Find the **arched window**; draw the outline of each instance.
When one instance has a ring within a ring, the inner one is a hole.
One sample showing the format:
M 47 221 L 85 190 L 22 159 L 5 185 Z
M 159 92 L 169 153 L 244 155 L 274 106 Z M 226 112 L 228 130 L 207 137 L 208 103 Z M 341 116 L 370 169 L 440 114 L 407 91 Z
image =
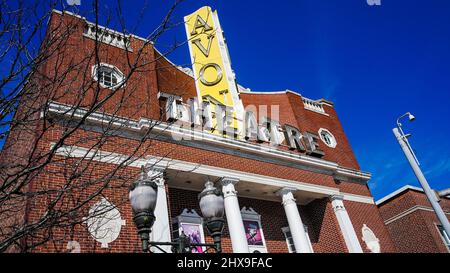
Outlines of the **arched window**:
M 101 87 L 106 88 L 114 89 L 118 87 L 124 80 L 124 76 L 122 72 L 116 67 L 112 65 L 102 63 L 99 65 L 94 65 L 93 68 L 93 76 L 94 80 L 98 81 Z
M 320 128 L 319 131 L 319 135 L 322 141 L 328 146 L 332 148 L 335 148 L 337 144 L 337 142 L 335 138 L 331 132 L 326 129 L 322 128 Z

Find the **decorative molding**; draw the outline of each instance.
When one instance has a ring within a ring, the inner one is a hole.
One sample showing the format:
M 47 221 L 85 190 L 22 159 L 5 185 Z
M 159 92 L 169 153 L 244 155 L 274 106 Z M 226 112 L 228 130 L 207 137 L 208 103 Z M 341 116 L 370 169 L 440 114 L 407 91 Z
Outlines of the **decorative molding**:
M 289 193 L 292 193 L 296 191 L 297 191 L 297 189 L 293 187 L 283 187 L 282 189 L 278 190 L 276 194 L 278 194 L 276 195 L 283 197 L 281 196 L 285 195 Z
M 316 101 L 322 104 L 322 105 L 326 105 L 333 108 L 334 107 L 334 103 L 330 101 L 323 98 L 320 99 Z
M 333 195 L 329 197 L 331 201 L 332 205 L 333 208 L 335 212 L 342 211 L 346 211 L 345 207 L 343 203 L 344 197 L 344 195 L 340 194 L 336 195 Z
M 228 177 L 222 177 L 220 181 L 223 187 L 224 186 L 231 184 L 234 186 L 235 185 L 239 182 L 239 179 L 238 178 Z
M 325 115 L 329 116 L 328 115 L 325 111 L 321 103 L 317 101 L 311 99 L 305 98 L 307 97 L 302 97 L 302 99 L 304 106 L 305 109 L 308 110 L 321 114 Z
M 314 100 L 304 97 L 301 94 L 294 91 L 288 89 L 283 91 L 252 91 L 248 88 L 243 88 L 245 87 L 240 86 L 240 90 L 239 88 L 240 93 L 246 94 L 265 95 L 270 95 L 289 94 L 287 93 L 293 94 L 300 97 L 302 99 L 304 98 L 310 101 L 317 103 L 321 105 L 327 105 L 331 107 L 334 107 L 332 102 L 324 99 Z M 330 116 L 324 112 L 325 115 Z
M 126 166 L 139 168 L 143 165 L 152 166 L 180 171 L 196 173 L 207 176 L 216 176 L 229 178 L 231 171 L 234 178 L 230 182 L 236 179 L 252 183 L 268 185 L 276 187 L 284 187 L 307 192 L 320 194 L 324 197 L 337 194 L 341 194 L 345 200 L 363 203 L 373 204 L 373 198 L 369 196 L 356 195 L 347 193 L 342 193 L 338 188 L 334 188 L 302 182 L 267 176 L 216 167 L 167 158 L 149 156 L 141 158 L 132 158 L 127 161 Z M 83 158 L 86 160 L 92 160 L 112 164 L 124 164 L 124 161 L 128 159 L 128 156 L 120 154 L 98 150 L 93 150 L 81 147 L 73 146 L 63 146 L 57 149 L 56 154 L 61 156 L 79 158 Z M 54 143 L 49 146 L 51 150 L 55 145 Z
M 221 184 L 223 188 L 222 189 L 224 195 L 224 199 L 225 198 L 232 196 L 237 196 L 237 192 L 238 193 L 235 189 L 234 185 L 238 183 L 240 179 L 228 177 L 223 177 L 220 181 Z
M 381 247 L 379 241 L 379 240 L 371 229 L 365 224 L 364 223 L 361 232 L 362 230 L 362 239 L 366 244 L 367 250 L 368 248 L 371 252 L 372 253 L 380 253 Z
M 320 138 L 325 145 L 329 147 L 334 148 L 337 146 L 337 141 L 333 134 L 327 129 L 323 128 L 321 128 L 318 130 L 318 134 Z M 328 144 L 325 140 L 322 135 L 322 132 L 328 133 L 331 138 L 332 143 L 330 144 Z
M 178 222 L 196 224 L 202 224 L 203 222 L 202 217 L 194 210 L 196 209 L 190 209 L 184 208 L 181 214 L 176 217 Z
M 254 91 L 243 89 L 241 89 L 240 92 L 246 94 L 248 94 L 253 95 L 251 94 L 260 95 L 273 95 L 286 94 L 288 93 L 301 97 L 301 94 L 291 90 L 277 91 Z
M 120 85 L 120 88 L 123 88 L 127 85 L 124 83 L 125 77 L 123 73 L 120 69 L 113 65 L 106 63 L 101 62 L 101 63 L 93 65 L 91 69 L 91 75 L 95 81 L 98 81 L 100 86 L 103 88 L 113 90 L 117 90 Z M 117 83 L 115 86 L 107 86 L 100 82 L 99 83 L 98 74 L 98 69 L 104 67 L 111 69 L 112 73 L 116 73 Z
M 130 47 L 130 35 L 126 35 L 120 32 L 86 21 L 85 20 L 86 25 L 83 31 L 83 36 L 92 39 L 97 40 L 104 43 L 132 52 L 132 50 Z
M 146 169 L 148 173 L 148 177 L 152 179 L 159 187 L 164 187 L 165 181 L 164 175 L 166 168 L 158 166 L 150 165 L 149 167 L 148 163 L 145 168 Z
M 158 121 L 146 119 L 141 119 L 138 121 L 106 115 L 102 113 L 93 113 L 87 117 L 86 121 L 95 124 L 101 125 L 105 123 L 126 131 L 138 133 L 152 128 L 156 133 L 163 134 L 182 139 L 184 141 L 179 145 L 184 145 L 189 142 L 186 138 L 193 139 L 197 144 L 202 139 L 201 143 L 209 144 L 215 147 L 224 147 L 232 150 L 236 153 L 253 154 L 258 155 L 260 160 L 263 157 L 291 163 L 296 167 L 311 168 L 311 171 L 322 172 L 326 174 L 333 175 L 336 179 L 361 183 L 366 183 L 371 177 L 370 173 L 360 171 L 340 166 L 336 163 L 305 155 L 280 150 L 273 147 L 251 143 L 241 140 L 232 139 L 205 132 L 182 128 Z M 49 104 L 48 111 L 49 114 L 59 115 L 70 119 L 83 117 L 88 111 L 81 109 L 74 110 L 71 106 L 53 102 Z
M 241 210 L 241 213 L 243 220 L 251 220 L 260 221 L 261 219 L 261 215 L 256 212 L 252 207 L 248 207 L 248 208 L 244 206 Z
M 430 207 L 423 206 L 419 205 L 416 205 L 412 207 L 390 218 L 384 221 L 385 225 L 387 225 L 404 217 L 418 210 L 420 210 L 434 212 L 434 210 Z M 450 215 L 450 212 L 444 212 L 445 214 Z
M 344 195 L 342 194 L 332 194 L 334 195 L 330 195 L 329 197 L 331 201 L 335 201 L 336 200 L 340 201 L 344 200 Z
M 374 205 L 375 203 L 373 197 L 358 195 L 347 193 L 341 193 L 343 196 L 343 200 L 356 202 L 363 203 L 372 204 Z
M 293 194 L 296 190 L 295 188 L 290 187 L 286 187 L 281 189 L 276 194 L 282 197 L 282 205 L 285 206 L 292 203 L 295 204 L 296 204 L 296 200 Z
M 101 243 L 101 248 L 108 248 L 108 244 L 116 240 L 119 235 L 121 230 L 121 226 L 125 225 L 125 221 L 121 217 L 120 211 L 111 203 L 105 198 L 102 198 L 99 202 L 95 203 L 90 209 L 88 218 L 87 216 L 84 221 L 87 226 L 88 230 L 93 238 L 97 241 Z

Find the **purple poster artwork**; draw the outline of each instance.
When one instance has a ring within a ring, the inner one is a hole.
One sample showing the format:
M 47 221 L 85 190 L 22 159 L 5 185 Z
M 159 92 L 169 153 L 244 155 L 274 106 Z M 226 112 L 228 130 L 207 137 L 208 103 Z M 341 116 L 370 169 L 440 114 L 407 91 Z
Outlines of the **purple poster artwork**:
M 190 224 L 181 223 L 182 230 L 184 231 L 185 235 L 189 237 L 192 244 L 193 243 L 202 243 L 202 239 L 200 230 L 201 226 L 200 225 Z M 203 252 L 203 248 L 199 246 L 192 249 L 193 254 L 194 253 L 201 253 Z
M 246 234 L 246 237 L 249 245 L 263 246 L 263 243 L 261 231 L 258 221 L 252 221 L 244 220 L 244 226 Z

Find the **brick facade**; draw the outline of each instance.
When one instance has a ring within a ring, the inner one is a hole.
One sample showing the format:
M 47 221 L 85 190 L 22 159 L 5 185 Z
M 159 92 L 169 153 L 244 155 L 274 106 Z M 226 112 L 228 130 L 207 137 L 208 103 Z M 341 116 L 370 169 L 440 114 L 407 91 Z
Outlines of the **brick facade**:
M 448 253 L 449 249 L 445 244 L 441 235 L 438 230 L 439 221 L 431 206 L 426 196 L 422 191 L 410 188 L 408 188 L 403 191 L 388 199 L 378 204 L 381 215 L 386 224 L 387 228 L 396 247 L 400 252 L 415 253 Z M 450 199 L 446 198 L 441 198 L 440 204 L 447 216 L 450 220 Z
M 48 96 L 55 102 L 72 105 L 88 106 L 93 99 L 109 98 L 96 111 L 105 114 L 112 114 L 132 120 L 147 119 L 161 120 L 161 103 L 157 98 L 158 91 L 182 96 L 184 100 L 196 96 L 195 83 L 193 78 L 180 70 L 142 39 L 132 36 L 130 42 L 132 51 L 127 52 L 123 49 L 100 43 L 99 57 L 102 62 L 115 65 L 126 75 L 130 70 L 126 63 L 136 61 L 144 67 L 131 76 L 125 88 L 113 92 L 105 89 L 97 93 L 95 88 L 96 82 L 90 83 L 92 66 L 96 63 L 96 56 L 89 56 L 95 44 L 93 40 L 84 36 L 85 23 L 83 19 L 66 14 L 54 12 L 49 23 L 47 37 L 57 37 L 63 26 L 72 25 L 71 33 L 60 48 L 62 58 L 50 58 L 39 68 L 42 74 L 51 77 L 69 66 L 77 65 L 67 77 L 58 81 L 58 86 L 36 94 L 44 101 Z M 30 192 L 42 189 L 51 190 L 55 194 L 32 199 L 23 205 L 25 212 L 18 218 L 25 222 L 39 221 L 52 199 L 67 182 L 74 166 L 83 171 L 72 183 L 95 180 L 108 182 L 101 196 L 105 197 L 118 208 L 125 223 L 117 239 L 104 248 L 88 234 L 84 221 L 69 227 L 62 221 L 51 226 L 35 230 L 25 237 L 27 246 L 47 237 L 44 243 L 36 246 L 32 251 L 41 252 L 67 252 L 67 242 L 73 240 L 79 242 L 82 252 L 140 252 L 140 245 L 128 200 L 128 187 L 136 178 L 139 171 L 138 166 L 124 166 L 112 175 L 116 168 L 115 164 L 101 161 L 78 162 L 76 158 L 68 158 L 58 154 L 46 168 L 34 176 L 29 186 Z M 275 162 L 256 156 L 245 156 L 241 153 L 223 149 L 213 150 L 180 142 L 157 138 L 141 140 L 137 137 L 138 133 L 119 128 L 116 132 L 103 139 L 100 125 L 85 123 L 65 140 L 63 145 L 98 150 L 126 156 L 133 154 L 135 158 L 151 158 L 160 157 L 207 166 L 227 169 L 230 173 L 239 172 L 292 181 L 309 185 L 326 187 L 354 197 L 370 199 L 371 195 L 366 182 L 352 182 L 334 178 L 334 174 Z M 329 104 L 323 104 L 326 115 L 305 109 L 301 95 L 286 92 L 274 94 L 261 94 L 241 93 L 243 105 L 279 105 L 279 124 L 289 124 L 305 132 L 317 133 L 320 127 L 332 131 L 338 144 L 334 149 L 319 141 L 320 148 L 326 152 L 322 159 L 359 173 L 360 168 L 334 108 Z M 308 228 L 314 252 L 348 252 L 329 198 L 322 196 L 298 207 L 304 223 Z M 281 228 L 288 225 L 281 201 L 274 201 L 239 196 L 240 207 L 250 207 L 260 214 L 268 252 L 288 252 L 287 245 Z M 396 251 L 376 205 L 366 202 L 345 200 L 344 204 L 352 222 L 363 250 L 368 251 L 362 239 L 361 229 L 364 223 L 372 229 L 380 241 L 382 253 Z M 15 143 L 13 131 L 7 141 L 8 150 L 2 152 L 2 164 L 8 166 L 8 158 L 26 158 L 30 150 L 21 148 L 37 144 L 36 154 L 45 154 L 65 134 L 65 124 L 56 122 L 44 131 L 40 131 L 46 121 L 41 120 L 34 123 L 36 134 L 43 133 L 38 138 L 28 138 Z M 197 198 L 198 190 L 189 190 L 177 188 L 168 181 L 166 186 L 170 218 L 177 217 L 185 207 L 200 212 Z M 57 206 L 76 206 L 78 201 L 98 190 L 98 185 L 94 184 L 60 201 Z M 225 225 L 223 248 L 225 252 L 232 252 L 228 231 Z M 90 206 L 99 200 L 99 196 L 94 198 L 77 213 L 87 214 Z M 277 148 L 295 156 L 298 152 L 289 150 L 286 144 Z M 46 79 L 35 79 L 41 85 L 46 85 Z M 79 93 L 67 92 L 69 85 L 73 91 L 78 89 Z M 87 89 L 79 83 L 89 81 Z M 140 148 L 132 153 L 135 146 Z

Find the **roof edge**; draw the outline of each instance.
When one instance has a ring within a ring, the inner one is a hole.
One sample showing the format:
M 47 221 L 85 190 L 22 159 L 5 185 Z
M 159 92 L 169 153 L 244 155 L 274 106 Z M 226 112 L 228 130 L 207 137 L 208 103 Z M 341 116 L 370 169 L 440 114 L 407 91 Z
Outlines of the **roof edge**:
M 310 99 L 301 95 L 301 94 L 291 90 L 287 89 L 283 91 L 253 91 L 241 90 L 240 93 L 246 94 L 265 95 L 269 95 L 286 94 L 290 93 L 300 97 L 303 98 L 311 100 L 313 99 Z M 327 105 L 331 107 L 334 107 L 334 103 L 330 101 L 323 98 L 315 100 L 312 101 L 314 101 L 321 104 Z
M 423 189 L 415 186 L 409 185 L 404 185 L 404 186 L 394 191 L 382 198 L 376 201 L 375 203 L 377 206 L 398 195 L 408 190 L 413 190 L 417 191 L 424 192 Z
M 167 61 L 177 69 L 195 80 L 194 76 L 189 74 L 185 71 L 178 65 L 177 65 L 170 60 L 160 51 L 156 48 L 153 42 L 147 39 L 137 35 L 129 33 L 130 34 L 126 34 L 122 32 L 114 30 L 115 29 L 108 28 L 99 24 L 99 26 L 103 28 L 108 31 L 112 31 L 119 34 L 126 36 L 126 35 L 145 42 L 151 44 L 156 52 Z M 263 92 L 251 91 L 241 85 L 242 89 L 238 92 L 245 94 L 286 94 L 290 93 L 300 97 L 301 98 L 303 97 L 300 93 L 287 89 L 283 91 L 271 91 Z M 52 12 L 57 13 L 62 15 L 65 14 L 79 18 L 87 22 L 88 23 L 94 23 L 86 19 L 87 18 L 69 11 L 63 10 L 52 9 Z M 313 100 L 321 104 L 324 104 L 333 107 L 334 103 L 328 100 L 321 98 L 322 99 Z M 310 99 L 305 97 L 303 98 Z

